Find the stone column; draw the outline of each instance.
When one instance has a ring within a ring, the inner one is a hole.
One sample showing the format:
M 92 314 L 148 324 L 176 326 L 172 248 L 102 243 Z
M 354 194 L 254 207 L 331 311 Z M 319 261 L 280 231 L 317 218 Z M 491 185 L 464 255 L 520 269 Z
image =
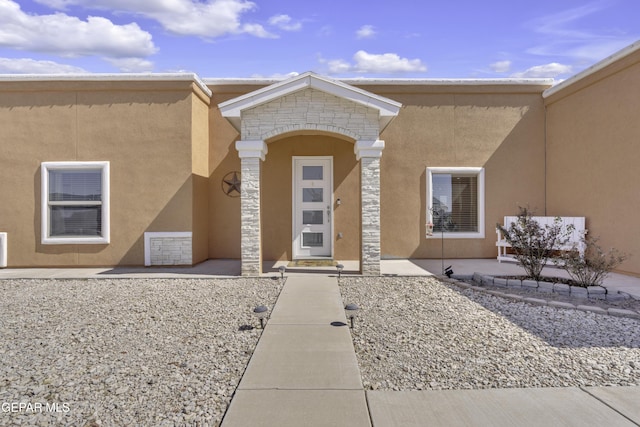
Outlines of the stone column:
M 361 254 L 360 266 L 362 275 L 380 275 L 380 261 L 381 257 L 380 240 L 380 159 L 385 145 L 383 140 L 357 141 L 354 148 L 357 160 L 361 161 Z
M 237 141 L 236 145 L 241 161 L 241 275 L 246 276 L 255 276 L 261 274 L 262 270 L 260 212 L 260 163 L 265 160 L 265 156 L 267 152 L 267 145 L 262 141 Z

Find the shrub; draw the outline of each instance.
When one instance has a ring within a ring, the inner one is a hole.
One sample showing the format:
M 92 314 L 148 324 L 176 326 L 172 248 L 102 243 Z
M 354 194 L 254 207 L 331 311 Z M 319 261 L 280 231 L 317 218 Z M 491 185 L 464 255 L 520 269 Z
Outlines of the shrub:
M 612 247 L 607 253 L 597 243 L 599 238 L 584 237 L 581 239 L 585 249 L 584 254 L 582 256 L 575 246 L 572 251 L 564 253 L 560 258 L 558 264 L 567 271 L 574 282 L 579 286 L 585 287 L 592 286 L 601 286 L 604 280 L 609 273 L 626 259 L 629 256 Z
M 515 253 L 515 258 L 524 269 L 528 277 L 537 281 L 541 280 L 541 272 L 549 259 L 557 248 L 567 243 L 570 235 L 573 230 L 573 226 L 563 227 L 560 218 L 556 218 L 553 225 L 547 225 L 543 227 L 533 219 L 533 211 L 524 207 L 520 207 L 516 222 L 512 223 L 507 228 L 497 223 L 497 228 L 503 235 L 505 239 L 511 246 Z

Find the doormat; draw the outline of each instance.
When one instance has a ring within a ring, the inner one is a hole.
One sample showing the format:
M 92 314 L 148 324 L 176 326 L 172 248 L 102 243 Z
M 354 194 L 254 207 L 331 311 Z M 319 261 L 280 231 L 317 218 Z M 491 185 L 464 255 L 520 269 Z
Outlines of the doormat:
M 333 260 L 315 260 L 311 259 L 309 260 L 302 260 L 290 261 L 287 267 L 325 267 L 336 266 L 337 262 Z

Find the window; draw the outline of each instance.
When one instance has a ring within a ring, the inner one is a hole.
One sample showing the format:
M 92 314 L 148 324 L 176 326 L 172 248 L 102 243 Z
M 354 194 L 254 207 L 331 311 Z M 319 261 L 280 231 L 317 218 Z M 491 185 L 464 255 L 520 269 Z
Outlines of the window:
M 433 224 L 433 236 L 438 237 L 442 235 L 446 238 L 484 238 L 484 168 L 451 168 L 429 167 L 427 171 L 427 223 Z
M 42 244 L 105 244 L 109 242 L 109 162 L 44 162 L 41 167 L 42 181 Z

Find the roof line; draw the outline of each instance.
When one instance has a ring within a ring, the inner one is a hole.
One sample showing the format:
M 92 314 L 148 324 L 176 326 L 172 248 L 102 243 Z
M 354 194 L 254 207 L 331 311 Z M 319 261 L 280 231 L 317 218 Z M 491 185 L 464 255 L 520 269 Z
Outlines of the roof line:
M 555 83 L 554 79 L 544 78 L 533 78 L 529 79 L 515 78 L 491 79 L 493 78 L 481 79 L 447 79 L 425 78 L 343 78 L 334 80 L 352 85 L 354 84 L 363 85 L 431 85 L 435 86 L 442 85 L 551 85 Z M 281 82 L 288 79 L 241 78 L 203 78 L 204 83 L 210 85 L 269 85 Z
M 184 81 L 191 80 L 204 92 L 211 98 L 212 92 L 197 74 L 193 73 L 72 73 L 70 74 L 0 74 L 0 81 L 99 81 Z
M 543 92 L 543 98 L 546 98 L 583 79 L 601 70 L 615 62 L 624 58 L 639 50 L 640 50 L 640 39 L 632 44 L 624 48 L 575 75 L 548 89 Z

